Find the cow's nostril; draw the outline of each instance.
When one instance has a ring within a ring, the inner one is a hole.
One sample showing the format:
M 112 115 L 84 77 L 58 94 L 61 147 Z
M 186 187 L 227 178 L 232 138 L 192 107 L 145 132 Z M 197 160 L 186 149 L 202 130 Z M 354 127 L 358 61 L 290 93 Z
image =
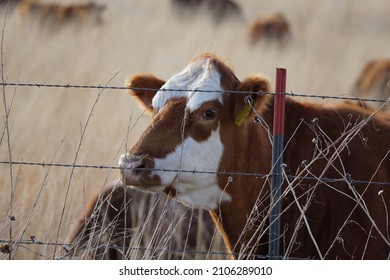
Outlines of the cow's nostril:
M 121 179 L 124 184 L 129 185 L 142 185 L 145 180 L 148 180 L 150 174 L 149 173 L 154 167 L 154 163 L 149 157 L 132 154 L 127 153 L 127 154 L 121 156 L 119 162 L 121 170 Z
M 135 175 L 139 174 L 140 172 L 145 171 L 146 165 L 144 164 L 142 164 L 138 166 L 131 169 L 132 174 Z

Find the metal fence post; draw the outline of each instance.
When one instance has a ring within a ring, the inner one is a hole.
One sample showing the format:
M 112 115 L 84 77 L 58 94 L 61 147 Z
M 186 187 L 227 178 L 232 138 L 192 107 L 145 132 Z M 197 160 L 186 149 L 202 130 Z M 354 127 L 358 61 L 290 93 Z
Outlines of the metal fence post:
M 269 220 L 270 218 L 269 239 L 268 254 L 270 259 L 280 259 L 280 223 L 281 203 L 280 199 L 282 190 L 282 167 L 283 159 L 284 137 L 285 102 L 286 80 L 286 69 L 280 68 L 276 68 L 276 83 L 274 101 L 274 111 L 273 134 L 272 163 L 271 195 L 270 204 L 271 210 Z

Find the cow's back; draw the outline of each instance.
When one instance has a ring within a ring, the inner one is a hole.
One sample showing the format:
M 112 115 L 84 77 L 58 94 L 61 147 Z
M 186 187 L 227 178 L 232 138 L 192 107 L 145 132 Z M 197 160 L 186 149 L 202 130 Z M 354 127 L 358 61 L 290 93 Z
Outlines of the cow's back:
M 284 227 L 289 229 L 286 233 L 285 240 L 294 240 L 293 230 L 297 223 L 302 223 L 297 235 L 297 244 L 291 245 L 289 253 L 296 257 L 319 257 L 308 253 L 315 251 L 313 239 L 300 237 L 313 236 L 319 247 L 323 257 L 332 259 L 371 258 L 385 259 L 389 257 L 389 218 L 387 213 L 390 208 L 390 117 L 379 112 L 374 118 L 371 111 L 348 104 L 343 104 L 337 107 L 317 108 L 308 106 L 300 107 L 290 110 L 295 114 L 302 112 L 299 116 L 295 115 L 296 123 L 292 124 L 294 117 L 286 115 L 288 120 L 286 140 L 291 140 L 286 146 L 284 158 L 287 173 L 296 181 L 288 187 L 295 189 L 287 194 L 283 202 L 283 209 L 289 209 L 284 218 Z M 302 208 L 305 212 L 306 225 L 302 216 Z M 300 207 L 297 206 L 299 200 Z

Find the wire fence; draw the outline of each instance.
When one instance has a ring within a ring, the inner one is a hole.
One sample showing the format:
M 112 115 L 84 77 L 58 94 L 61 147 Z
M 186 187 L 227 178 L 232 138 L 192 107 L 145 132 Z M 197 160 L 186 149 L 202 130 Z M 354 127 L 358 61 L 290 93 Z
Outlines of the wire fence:
M 105 246 L 105 249 L 132 250 L 144 252 L 161 253 L 186 254 L 190 254 L 211 256 L 215 255 L 225 257 L 223 258 L 238 257 L 245 257 L 245 254 L 230 253 L 219 251 L 205 251 L 191 250 L 187 249 L 185 250 L 179 249 L 157 248 L 135 247 L 119 247 L 114 244 L 110 244 L 109 246 Z M 59 259 L 64 259 L 71 255 L 70 249 L 73 244 L 69 243 L 61 243 L 42 241 L 37 240 L 33 235 L 30 240 L 4 240 L 0 239 L 0 244 L 5 244 L 2 246 L 0 246 L 0 252 L 4 253 L 8 253 L 8 251 L 12 249 L 6 245 L 26 245 L 49 246 L 60 246 L 65 253 Z M 270 256 L 266 255 L 252 254 L 247 256 L 254 258 L 258 260 L 268 260 Z M 298 258 L 286 258 L 292 260 L 298 260 Z M 306 260 L 310 258 L 299 258 L 299 260 Z M 282 256 L 279 257 L 282 258 Z
M 100 85 L 53 84 L 37 83 L 25 83 L 1 82 L 0 86 L 4 87 L 16 87 L 56 88 L 75 89 L 88 89 L 111 90 L 147 90 L 156 91 L 161 89 L 156 89 L 132 87 Z M 52 167 L 90 169 L 100 169 L 115 170 L 124 169 L 117 166 L 103 165 L 91 165 L 72 163 L 37 162 L 25 161 L 1 160 L 0 165 L 7 165 Z M 389 186 L 390 182 L 373 181 L 363 180 L 354 180 L 350 174 L 346 174 L 339 178 L 332 178 L 309 176 L 303 176 L 288 174 L 287 178 L 291 179 L 308 180 L 314 180 L 321 183 L 344 182 L 355 185 L 358 184 L 371 184 Z M 67 253 L 71 244 L 59 242 L 50 242 L 37 240 L 33 235 L 30 239 L 18 240 L 12 240 L 0 239 L 0 252 L 5 253 L 9 253 L 11 249 L 9 246 L 16 245 L 26 245 L 59 246 Z M 362 98 L 355 96 L 337 96 L 309 94 L 300 94 L 292 92 L 285 92 L 286 95 L 292 97 L 313 98 L 325 100 L 335 100 L 365 102 L 382 103 L 387 107 L 389 100 Z M 216 172 L 204 170 L 188 170 L 166 169 L 156 169 L 138 168 L 141 170 L 152 170 L 161 172 L 165 172 L 224 175 L 229 176 L 250 176 L 267 178 L 273 174 L 266 174 L 251 172 L 231 172 L 227 171 L 221 172 Z M 170 249 L 173 253 L 208 255 L 222 255 L 226 257 L 235 255 L 231 253 L 212 251 L 180 250 Z M 277 94 L 274 92 L 233 91 L 226 91 L 224 90 L 220 92 L 229 93 L 250 95 Z M 128 249 L 143 251 L 153 250 L 154 252 L 167 250 L 169 249 L 132 247 Z M 162 89 L 164 91 L 188 91 L 188 89 L 178 89 Z M 252 255 L 258 259 L 268 259 L 267 255 Z M 198 92 L 216 92 L 207 90 L 195 90 Z M 12 221 L 15 218 L 11 215 L 7 218 Z
M 119 247 L 114 244 L 109 244 L 111 245 L 105 246 L 105 249 L 128 250 L 132 250 L 144 252 L 159 253 L 185 254 L 205 255 L 209 256 L 216 255 L 224 257 L 224 258 L 237 257 L 239 256 L 239 254 L 233 253 L 229 253 L 221 251 L 202 251 L 186 249 L 187 250 L 180 249 L 158 248 L 134 247 Z M 0 244 L 5 244 L 2 246 L 0 246 L 0 252 L 4 253 L 8 253 L 10 249 L 9 245 L 26 245 L 49 246 L 60 246 L 64 252 L 60 258 L 63 259 L 71 255 L 70 248 L 75 244 L 68 243 L 64 243 L 41 241 L 37 240 L 33 235 L 30 240 L 5 240 L 0 239 Z M 266 255 L 251 254 L 250 256 L 260 260 L 261 259 L 267 260 L 270 258 Z M 243 257 L 242 253 L 240 256 Z
M 98 165 L 76 164 L 54 163 L 38 162 L 16 161 L 0 161 L 0 165 L 18 165 L 20 166 L 25 165 L 30 166 L 53 167 L 75 168 L 88 169 L 98 169 L 121 170 L 126 168 L 117 166 L 105 165 Z M 165 172 L 180 173 L 203 174 L 237 176 L 267 177 L 273 175 L 269 173 L 245 172 L 214 171 L 205 171 L 193 169 L 194 170 L 175 169 L 147 168 L 135 168 L 131 170 L 140 171 L 150 171 Z M 326 183 L 339 182 L 346 182 L 354 184 L 354 185 L 359 184 L 387 185 L 390 186 L 390 182 L 381 181 L 357 180 L 353 179 L 350 174 L 347 174 L 343 177 L 338 178 L 316 177 L 306 176 L 286 175 L 290 179 L 297 179 L 314 180 L 318 182 Z M 281 175 L 284 173 L 274 173 L 274 175 Z
M 159 90 L 169 92 L 173 91 L 178 92 L 185 92 L 189 91 L 189 89 L 171 88 L 156 89 L 150 88 L 132 87 L 118 86 L 96 85 L 86 85 L 64 84 L 56 84 L 34 83 L 22 83 L 6 82 L 4 83 L 0 83 L 0 86 L 22 87 L 53 88 L 61 88 L 70 89 L 74 88 L 81 89 L 100 89 L 107 90 L 105 89 L 116 90 L 134 90 L 155 91 Z M 388 102 L 388 100 L 380 99 L 365 98 L 361 98 L 357 96 L 352 96 L 348 95 L 342 96 L 322 95 L 307 93 L 296 93 L 292 91 L 288 92 L 283 93 L 289 96 L 293 97 L 312 98 L 326 100 L 334 100 L 353 101 L 364 102 L 383 103 Z M 221 91 L 212 90 L 190 89 L 190 90 L 194 92 L 204 93 L 215 92 L 238 94 L 249 94 L 260 95 L 269 94 L 273 95 L 276 92 L 266 92 L 244 91 L 225 90 Z

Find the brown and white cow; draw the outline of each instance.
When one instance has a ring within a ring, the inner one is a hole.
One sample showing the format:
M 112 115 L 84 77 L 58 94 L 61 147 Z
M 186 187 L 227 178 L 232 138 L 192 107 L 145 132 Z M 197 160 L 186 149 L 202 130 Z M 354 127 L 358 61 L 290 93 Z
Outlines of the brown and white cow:
M 353 93 L 362 98 L 374 98 L 382 100 L 387 100 L 390 96 L 390 59 L 382 58 L 378 58 L 370 61 L 364 66 L 359 75 L 353 87 L 352 92 Z
M 47 25 L 51 28 L 53 24 L 76 23 L 74 24 L 87 23 L 98 24 L 102 23 L 102 12 L 106 9 L 105 5 L 99 4 L 92 1 L 84 4 L 71 4 L 67 5 L 55 3 L 48 3 L 37 0 L 21 0 L 17 7 L 19 14 L 20 21 L 24 22 L 32 20 L 35 20 L 43 25 Z
M 209 214 L 205 211 L 187 208 L 164 195 L 141 192 L 117 182 L 112 182 L 104 190 L 89 201 L 85 214 L 83 214 L 70 238 L 70 246 L 71 255 L 80 258 L 105 259 L 115 260 L 122 259 L 149 259 L 153 258 L 164 259 L 168 258 L 175 259 L 200 259 L 208 257 L 214 259 L 219 257 L 223 259 L 225 256 L 221 250 L 223 242 Z M 209 251 L 215 250 L 221 254 L 207 255 Z
M 202 54 L 192 60 L 186 68 L 165 82 L 149 74 L 133 76 L 128 83 L 131 94 L 155 116 L 138 141 L 120 160 L 122 182 L 145 191 L 169 193 L 186 206 L 208 209 L 223 234 L 227 247 L 239 258 L 268 255 L 269 211 L 275 204 L 270 202 L 270 173 L 271 169 L 273 110 L 274 95 L 250 93 L 271 91 L 269 83 L 264 77 L 255 75 L 240 81 L 229 67 L 213 54 Z M 386 115 L 375 114 L 360 107 L 341 103 L 337 105 L 325 105 L 298 101 L 287 96 L 285 124 L 284 179 L 282 197 L 280 255 L 286 258 L 369 259 L 388 259 L 390 251 L 390 222 L 388 213 L 390 209 L 390 118 Z
M 263 41 L 268 42 L 277 42 L 281 44 L 285 44 L 292 38 L 290 25 L 286 18 L 282 13 L 278 12 L 267 16 L 260 17 L 250 24 L 247 31 L 247 35 L 249 39 L 250 44 L 253 45 Z

